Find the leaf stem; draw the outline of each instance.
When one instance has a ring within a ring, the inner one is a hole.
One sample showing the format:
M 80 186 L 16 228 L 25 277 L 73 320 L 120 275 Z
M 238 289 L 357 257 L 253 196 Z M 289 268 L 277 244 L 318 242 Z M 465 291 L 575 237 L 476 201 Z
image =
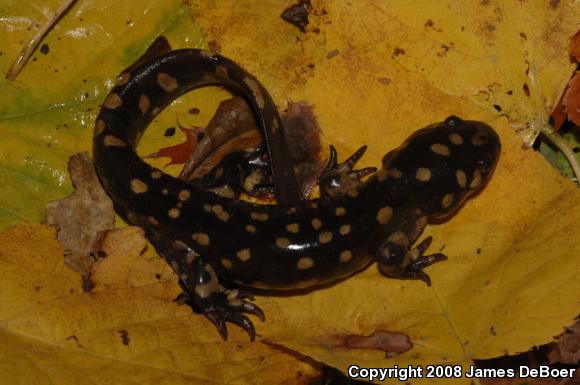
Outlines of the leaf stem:
M 77 0 L 65 0 L 46 24 L 41 27 L 37 33 L 23 49 L 6 74 L 5 77 L 10 80 L 14 80 L 21 71 L 24 66 L 36 49 L 46 34 L 63 15 Z
M 580 183 L 580 164 L 577 158 L 572 149 L 563 137 L 556 132 L 551 126 L 542 126 L 541 131 L 551 143 L 559 149 L 562 153 L 569 163 L 575 175 L 577 183 Z

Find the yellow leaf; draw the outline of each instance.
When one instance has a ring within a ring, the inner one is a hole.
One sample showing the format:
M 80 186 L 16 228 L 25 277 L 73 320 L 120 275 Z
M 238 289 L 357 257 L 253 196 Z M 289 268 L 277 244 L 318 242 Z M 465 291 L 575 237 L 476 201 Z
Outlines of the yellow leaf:
M 223 52 L 248 65 L 280 100 L 288 98 L 313 102 L 326 139 L 337 146 L 344 157 L 362 144 L 370 144 L 365 165 L 378 165 L 383 154 L 403 141 L 412 131 L 452 114 L 485 121 L 499 130 L 503 144 L 502 158 L 490 185 L 447 224 L 429 227 L 424 235 L 434 235 L 433 251 L 443 247 L 450 260 L 431 268 L 434 285 L 428 289 L 421 284 L 386 280 L 372 267 L 365 272 L 335 286 L 301 296 L 267 300 L 268 340 L 286 346 L 344 371 L 352 362 L 367 367 L 454 363 L 468 365 L 474 360 L 524 351 L 553 339 L 578 313 L 580 249 L 570 228 L 580 219 L 580 195 L 575 187 L 552 170 L 538 154 L 524 149 L 513 128 L 522 130 L 526 143 L 537 134 L 538 124 L 545 124 L 568 76 L 567 39 L 575 30 L 580 8 L 571 2 L 526 4 L 516 2 L 474 3 L 419 2 L 409 6 L 408 2 L 359 1 L 355 2 L 320 2 L 317 8 L 323 16 L 310 18 L 321 34 L 302 35 L 293 27 L 272 22 L 277 13 L 269 3 L 258 9 L 240 6 L 204 7 L 205 2 L 194 2 L 193 10 L 209 40 L 217 40 Z M 379 329 L 408 334 L 415 345 L 412 351 L 385 364 L 383 351 L 344 349 L 344 338 L 351 334 L 370 335 Z M 301 43 L 290 42 L 292 33 Z M 256 30 L 255 25 L 271 25 Z M 244 58 L 261 58 L 249 62 Z
M 100 104 L 120 71 L 134 61 L 159 34 L 166 34 L 176 45 L 192 38 L 195 42 L 201 38 L 191 29 L 187 8 L 180 7 L 180 0 L 150 0 L 117 3 L 112 1 L 77 2 L 42 43 L 47 46 L 47 53 L 36 52 L 15 81 L 0 77 L 0 130 L 2 137 L 0 144 L 0 209 L 0 229 L 24 219 L 37 221 L 43 218 L 45 203 L 60 198 L 72 191 L 66 167 L 69 157 L 75 153 L 91 150 L 92 127 Z M 44 1 L 40 4 L 34 1 L 16 1 L 0 2 L 0 69 L 7 70 L 24 45 L 34 34 L 38 24 L 42 24 L 59 5 L 60 0 Z
M 264 344 L 249 343 L 245 332 L 235 330 L 228 343 L 223 343 L 212 325 L 204 318 L 192 313 L 190 307 L 177 305 L 173 300 L 180 291 L 175 277 L 165 262 L 148 251 L 141 255 L 146 243 L 141 229 L 130 227 L 110 233 L 104 245 L 107 257 L 94 267 L 94 290 L 88 293 L 82 291 L 80 277 L 64 265 L 61 250 L 54 238 L 54 231 L 41 225 L 23 224 L 11 228 L 0 234 L 0 273 L 3 278 L 0 283 L 0 380 L 4 383 L 39 384 L 76 384 L 88 382 L 96 384 L 221 384 L 272 383 L 295 383 L 316 373 L 309 362 Z
M 115 75 L 133 61 L 158 33 L 165 33 L 174 47 L 201 46 L 198 28 L 205 39 L 258 77 L 282 107 L 288 99 L 313 103 L 326 142 L 336 145 L 342 158 L 363 144 L 370 146 L 362 166 L 380 164 L 381 157 L 415 130 L 452 114 L 489 123 L 500 132 L 503 148 L 501 160 L 489 185 L 448 222 L 429 226 L 423 236 L 434 235 L 431 251 L 442 250 L 450 259 L 428 269 L 434 285 L 385 279 L 373 267 L 331 287 L 292 297 L 257 297 L 257 303 L 265 310 L 268 322 L 255 325 L 263 340 L 345 371 L 349 364 L 371 367 L 441 364 L 471 365 L 474 359 L 524 351 L 553 339 L 579 312 L 580 247 L 573 229 L 580 218 L 580 196 L 575 186 L 555 173 L 537 153 L 522 148 L 520 132 L 528 145 L 547 118 L 568 75 L 567 40 L 575 31 L 580 7 L 572 1 L 522 3 L 518 1 L 447 2 L 359 1 L 317 1 L 305 35 L 279 18 L 284 6 L 275 1 L 190 1 L 192 23 L 178 1 L 165 1 L 126 2 L 104 18 L 107 1 L 78 10 L 86 24 L 107 32 L 80 39 L 66 38 L 81 26 L 78 12 L 47 37 L 52 61 L 40 55 L 13 85 L 0 80 L 0 130 L 5 136 L 0 143 L 0 182 L 9 187 L 0 193 L 0 207 L 10 214 L 6 224 L 21 218 L 38 219 L 45 201 L 66 195 L 64 166 L 70 153 L 90 148 L 90 133 L 95 111 Z M 0 262 L 10 278 L 1 283 L 2 360 L 16 373 L 31 367 L 30 362 L 40 362 L 62 375 L 93 375 L 103 382 L 120 372 L 118 383 L 164 377 L 170 384 L 197 380 L 198 364 L 209 370 L 234 362 L 232 378 L 201 377 L 208 381 L 250 383 L 253 369 L 237 362 L 247 357 L 273 359 L 272 371 L 263 370 L 262 382 L 275 383 L 296 368 L 309 375 L 311 367 L 262 343 L 247 344 L 244 333 L 231 327 L 236 343 L 220 343 L 210 322 L 171 302 L 178 289 L 159 260 L 114 253 L 95 270 L 95 293 L 79 293 L 80 279 L 62 268 L 48 233 L 32 248 L 24 235 L 45 231 L 16 228 L 2 235 L 13 242 L 11 253 L 21 250 L 17 262 L 42 260 L 51 265 L 12 265 L 12 254 L 1 252 Z M 181 99 L 146 135 L 139 150 L 143 155 L 167 144 L 159 133 L 175 121 L 176 111 L 192 107 L 183 100 L 203 106 L 201 117 L 187 116 L 187 125 L 202 125 L 223 94 L 205 90 L 190 99 Z M 414 348 L 399 357 L 386 360 L 384 350 L 347 348 L 347 336 L 368 335 L 380 331 L 408 334 Z M 16 22 L 0 45 L 2 52 L 18 52 L 27 30 Z M 49 301 L 39 300 L 34 288 L 38 279 L 51 280 Z M 31 6 L 0 5 L 0 13 L 18 17 Z M 114 236 L 135 239 L 134 228 Z M 163 268 L 162 282 L 157 282 L 152 271 Z M 41 376 L 34 369 L 26 380 L 31 383 Z M 0 56 L 1 68 L 8 68 L 8 54 Z M 141 251 L 142 241 L 137 240 L 133 251 Z M 38 254 L 48 247 L 53 257 Z M 37 151 L 51 143 L 52 150 Z

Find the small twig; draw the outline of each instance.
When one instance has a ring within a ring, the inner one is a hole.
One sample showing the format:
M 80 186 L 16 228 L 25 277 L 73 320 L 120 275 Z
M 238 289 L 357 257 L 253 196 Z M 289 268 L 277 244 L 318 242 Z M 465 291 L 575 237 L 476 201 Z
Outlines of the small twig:
M 53 16 L 37 33 L 32 39 L 23 49 L 4 77 L 10 80 L 15 80 L 15 79 L 38 46 L 46 34 L 50 29 L 62 16 L 76 0 L 65 0 Z
M 546 126 L 542 127 L 541 132 L 548 138 L 551 143 L 559 149 L 568 161 L 576 177 L 576 180 L 580 182 L 580 164 L 575 154 L 572 149 L 566 141 L 557 133 L 554 130 L 551 126 Z

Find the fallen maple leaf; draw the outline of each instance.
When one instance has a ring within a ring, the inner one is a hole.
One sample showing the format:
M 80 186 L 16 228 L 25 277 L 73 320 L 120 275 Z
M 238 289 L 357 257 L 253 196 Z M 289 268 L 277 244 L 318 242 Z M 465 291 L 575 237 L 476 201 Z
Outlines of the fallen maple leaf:
M 187 162 L 197 147 L 199 135 L 203 130 L 197 127 L 192 128 L 179 126 L 179 128 L 185 137 L 185 140 L 181 143 L 175 145 L 162 148 L 155 152 L 145 157 L 146 158 L 170 158 L 169 162 L 164 166 L 177 165 L 182 165 Z

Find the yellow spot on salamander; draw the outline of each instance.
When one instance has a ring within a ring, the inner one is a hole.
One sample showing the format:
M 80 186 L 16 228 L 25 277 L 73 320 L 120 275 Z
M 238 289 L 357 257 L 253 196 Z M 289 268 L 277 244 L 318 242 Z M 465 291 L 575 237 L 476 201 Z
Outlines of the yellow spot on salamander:
M 168 216 L 171 218 L 175 219 L 179 217 L 180 215 L 180 210 L 177 208 L 170 208 L 172 209 L 168 210 Z
M 281 238 L 276 238 L 276 240 L 275 242 L 277 247 L 282 248 L 287 248 L 290 244 L 290 242 L 288 238 L 279 237 Z
M 256 232 L 256 227 L 252 225 L 247 225 L 246 224 L 245 229 L 248 233 L 255 234 Z
M 340 253 L 339 258 L 340 262 L 344 263 L 349 262 L 352 258 L 352 252 L 349 250 L 345 250 Z
M 178 199 L 182 201 L 183 202 L 187 201 L 190 197 L 191 195 L 190 191 L 186 190 L 181 190 L 178 194 Z
M 298 223 L 291 223 L 286 226 L 286 230 L 291 233 L 295 234 L 299 233 L 300 230 L 299 225 Z
M 406 234 L 402 231 L 397 231 L 391 234 L 390 234 L 386 241 L 393 243 L 402 247 L 408 247 L 409 245 L 409 240 Z
M 195 233 L 192 235 L 192 239 L 197 243 L 200 245 L 205 246 L 209 246 L 210 242 L 210 240 L 209 236 L 205 233 Z
M 119 95 L 115 93 L 110 93 L 106 98 L 104 102 L 103 103 L 103 107 L 110 109 L 115 109 L 123 105 L 123 101 Z
M 430 146 L 432 152 L 442 156 L 448 156 L 450 155 L 450 151 L 448 147 L 446 145 L 439 143 L 435 143 Z
M 145 94 L 142 94 L 139 99 L 138 106 L 140 110 L 143 114 L 147 113 L 151 105 L 149 97 Z
M 459 186 L 459 187 L 464 188 L 466 187 L 466 183 L 467 179 L 466 175 L 464 171 L 459 169 L 459 170 L 456 171 L 456 179 Z
M 245 248 L 237 252 L 236 255 L 240 261 L 244 262 L 249 260 L 251 257 L 251 253 L 249 248 Z
M 224 268 L 229 269 L 231 269 L 233 265 L 231 261 L 229 259 L 223 258 L 221 260 L 221 264 Z
M 476 188 L 480 185 L 482 181 L 482 177 L 481 173 L 477 168 L 474 172 L 472 181 L 471 182 L 469 186 L 471 188 Z
M 454 198 L 453 194 L 446 194 L 442 199 L 441 204 L 443 208 L 447 208 L 453 204 Z
M 152 171 L 150 175 L 152 179 L 160 179 L 163 173 L 161 171 L 157 170 L 153 171 Z
M 421 167 L 422 168 L 418 168 L 416 172 L 416 179 L 422 182 L 426 182 L 430 180 L 432 175 L 431 170 L 427 168 Z
M 457 145 L 462 145 L 463 143 L 463 139 L 459 134 L 455 133 L 451 133 L 449 136 L 449 139 L 452 144 Z
M 341 216 L 345 215 L 346 211 L 347 210 L 343 207 L 337 207 L 335 210 L 335 215 L 337 216 Z
M 157 76 L 157 82 L 160 87 L 165 91 L 167 92 L 171 92 L 178 88 L 178 84 L 177 79 L 173 77 L 167 73 L 163 72 L 160 72 Z
M 393 212 L 392 208 L 388 206 L 384 206 L 377 212 L 376 219 L 379 224 L 385 225 L 389 223 L 392 217 Z
M 251 212 L 250 216 L 251 218 L 251 219 L 259 221 L 266 221 L 269 219 L 269 215 L 267 213 L 263 213 Z
M 106 126 L 105 122 L 101 119 L 98 119 L 95 124 L 94 131 L 94 135 L 98 135 L 102 133 L 106 127 Z
M 124 72 L 117 76 L 116 83 L 116 85 L 120 86 L 128 83 L 131 77 L 130 73 L 126 72 Z
M 316 218 L 313 218 L 311 222 L 312 227 L 316 230 L 320 229 L 322 227 L 322 223 L 320 219 Z
M 351 225 L 345 224 L 346 225 L 342 225 L 339 229 L 339 233 L 344 236 L 349 234 L 351 231 Z
M 220 186 L 213 188 L 212 188 L 208 190 L 222 197 L 232 199 L 236 197 L 236 194 L 233 189 L 227 186 Z
M 225 222 L 229 221 L 230 215 L 226 212 L 222 206 L 218 204 L 219 205 L 213 205 L 211 209 L 214 214 L 215 214 L 217 218 L 224 222 Z
M 148 187 L 147 184 L 139 179 L 132 179 L 130 183 L 130 187 L 132 192 L 136 194 L 140 194 L 144 193 L 148 191 Z
M 329 231 L 324 231 L 320 233 L 318 239 L 321 244 L 325 244 L 330 242 L 332 240 L 333 236 L 331 232 Z
M 388 170 L 387 169 L 387 174 L 391 177 L 398 179 L 399 178 L 402 176 L 402 172 L 398 169 L 396 168 L 392 168 Z
M 310 268 L 313 267 L 314 263 L 313 259 L 308 257 L 303 257 L 299 259 L 297 263 L 297 268 L 301 270 L 305 270 Z
M 128 145 L 124 141 L 112 135 L 106 135 L 103 139 L 103 143 L 105 146 L 112 147 L 125 147 Z

